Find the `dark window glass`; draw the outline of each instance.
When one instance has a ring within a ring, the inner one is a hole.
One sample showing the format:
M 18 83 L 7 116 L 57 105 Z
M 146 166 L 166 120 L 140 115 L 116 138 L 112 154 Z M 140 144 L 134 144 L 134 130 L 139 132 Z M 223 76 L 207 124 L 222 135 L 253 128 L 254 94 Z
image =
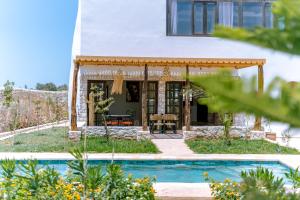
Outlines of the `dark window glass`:
M 212 33 L 214 29 L 216 20 L 216 4 L 214 3 L 207 3 L 207 33 Z
M 265 27 L 270 28 L 274 27 L 273 26 L 273 18 L 272 9 L 272 5 L 269 3 L 268 2 L 265 6 Z
M 234 2 L 233 7 L 234 5 L 233 10 L 233 26 L 235 27 L 239 27 L 241 22 L 240 21 L 240 14 L 239 9 L 240 11 L 239 7 L 240 3 L 236 2 Z
M 191 35 L 192 33 L 192 2 L 188 0 L 179 0 L 177 4 L 177 34 L 180 35 Z
M 258 2 L 244 2 L 242 6 L 243 14 L 243 27 L 248 28 L 253 28 L 259 26 L 263 26 L 263 10 L 262 3 Z
M 203 34 L 204 32 L 204 4 L 202 3 L 195 3 L 194 8 L 194 28 L 195 33 L 199 34 Z
M 168 0 L 169 4 L 168 7 L 169 11 L 168 18 L 168 34 L 173 35 L 204 35 L 211 34 L 214 30 L 217 20 L 219 20 L 219 23 L 228 27 L 242 27 L 246 28 L 263 27 L 272 28 L 273 26 L 272 4 L 268 2 L 253 0 L 242 1 L 234 0 L 227 0 L 221 1 L 213 0 L 209 1 L 191 0 Z

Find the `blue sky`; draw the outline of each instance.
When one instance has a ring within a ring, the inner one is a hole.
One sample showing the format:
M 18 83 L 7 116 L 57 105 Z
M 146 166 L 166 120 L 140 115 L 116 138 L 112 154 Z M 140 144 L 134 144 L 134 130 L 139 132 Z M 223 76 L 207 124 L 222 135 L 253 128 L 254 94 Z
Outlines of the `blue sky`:
M 71 58 L 72 41 L 77 12 L 77 0 L 0 0 L 0 88 L 7 79 L 15 82 L 17 87 L 24 87 L 25 83 L 29 87 L 35 87 L 37 82 L 45 83 L 46 82 L 53 82 L 57 84 L 61 84 L 68 83 Z

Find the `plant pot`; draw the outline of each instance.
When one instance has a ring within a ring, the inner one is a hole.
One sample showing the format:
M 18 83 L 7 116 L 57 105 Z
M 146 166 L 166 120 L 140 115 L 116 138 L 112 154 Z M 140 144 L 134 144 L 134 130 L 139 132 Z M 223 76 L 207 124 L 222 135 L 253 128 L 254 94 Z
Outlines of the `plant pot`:
M 270 132 L 266 132 L 266 138 L 270 140 L 276 141 L 276 133 Z

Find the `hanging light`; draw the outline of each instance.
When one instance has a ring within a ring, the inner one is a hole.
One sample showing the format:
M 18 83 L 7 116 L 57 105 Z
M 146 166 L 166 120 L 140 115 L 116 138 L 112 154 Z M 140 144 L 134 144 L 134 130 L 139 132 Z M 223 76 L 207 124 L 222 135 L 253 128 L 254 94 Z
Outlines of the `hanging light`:
M 165 68 L 164 66 L 163 73 L 163 74 L 160 80 L 163 81 L 171 81 L 172 79 L 169 67 L 167 65 Z
M 124 79 L 123 71 L 120 68 L 114 76 L 113 86 L 112 87 L 111 94 L 122 94 L 123 83 Z

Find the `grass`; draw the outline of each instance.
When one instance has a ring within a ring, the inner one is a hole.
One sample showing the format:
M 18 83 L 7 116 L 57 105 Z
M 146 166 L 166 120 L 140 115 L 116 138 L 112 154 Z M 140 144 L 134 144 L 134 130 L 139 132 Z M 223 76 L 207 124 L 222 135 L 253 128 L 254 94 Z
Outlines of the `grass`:
M 67 152 L 73 148 L 78 147 L 83 148 L 83 141 L 75 142 L 68 140 L 67 135 L 67 128 L 51 128 L 53 129 L 43 130 L 27 134 L 23 134 L 15 136 L 13 140 L 12 138 L 0 142 L 0 152 Z M 91 137 L 87 139 L 87 151 L 92 153 L 108 153 L 112 152 L 113 144 L 116 153 L 157 153 L 159 152 L 156 146 L 149 140 L 137 141 L 133 140 L 117 139 L 110 139 L 108 143 L 105 138 L 101 137 Z
M 199 138 L 186 141 L 186 142 L 190 149 L 197 153 L 204 154 L 299 154 L 299 151 L 295 149 L 281 146 L 277 144 L 274 144 L 264 140 L 251 140 L 237 139 L 233 139 L 230 146 L 226 145 L 224 139 L 212 139 Z

